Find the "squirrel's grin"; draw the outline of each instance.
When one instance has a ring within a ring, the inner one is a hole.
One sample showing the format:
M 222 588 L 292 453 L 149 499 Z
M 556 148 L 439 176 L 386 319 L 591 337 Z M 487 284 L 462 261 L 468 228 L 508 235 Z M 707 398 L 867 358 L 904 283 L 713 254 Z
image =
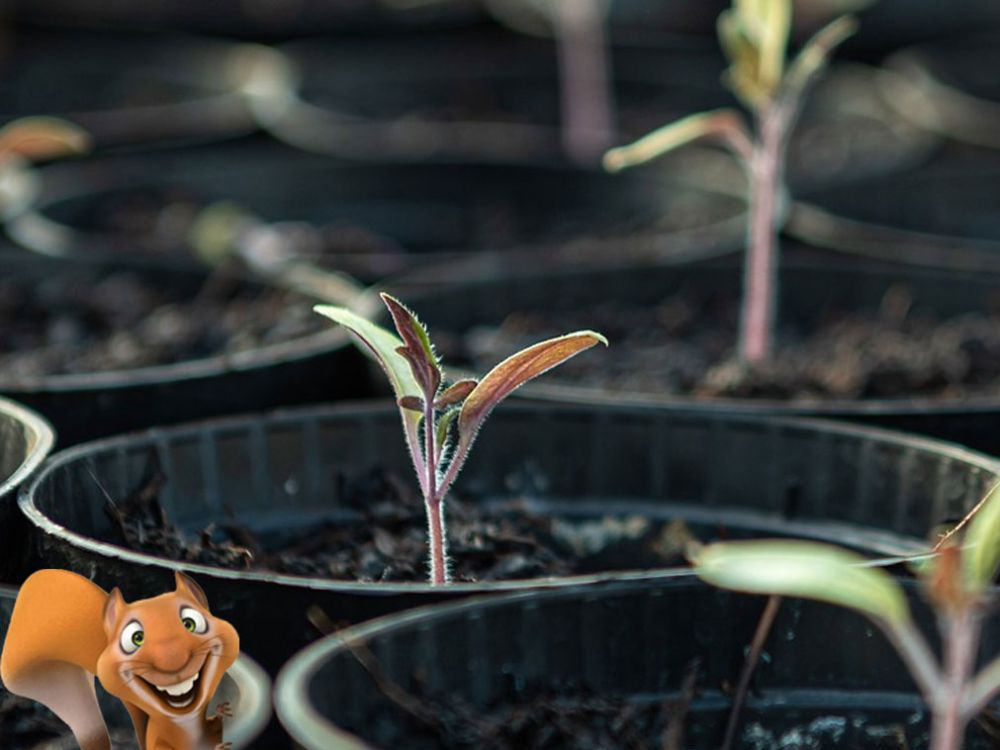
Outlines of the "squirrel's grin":
M 195 675 L 187 680 L 169 686 L 159 686 L 147 680 L 142 680 L 153 689 L 152 692 L 164 703 L 169 707 L 175 710 L 180 710 L 188 707 L 194 702 L 201 684 L 201 668 Z

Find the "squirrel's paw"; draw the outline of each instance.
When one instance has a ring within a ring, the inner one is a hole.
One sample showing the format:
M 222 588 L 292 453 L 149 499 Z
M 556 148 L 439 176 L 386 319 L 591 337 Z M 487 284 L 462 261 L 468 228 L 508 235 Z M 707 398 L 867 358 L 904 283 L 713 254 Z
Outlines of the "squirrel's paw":
M 233 742 L 223 742 L 216 744 L 214 750 L 232 750 L 233 746 Z
M 233 710 L 229 702 L 224 702 L 217 705 L 214 712 L 214 718 L 222 717 L 229 718 L 233 718 Z

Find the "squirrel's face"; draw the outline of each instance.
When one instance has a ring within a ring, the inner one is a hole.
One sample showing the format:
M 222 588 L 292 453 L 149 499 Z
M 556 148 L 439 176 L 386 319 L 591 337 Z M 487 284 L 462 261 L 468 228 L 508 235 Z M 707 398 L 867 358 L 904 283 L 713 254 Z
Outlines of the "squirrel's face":
M 213 617 L 209 611 L 204 593 L 189 577 L 177 573 L 177 591 L 130 604 L 126 603 L 117 588 L 110 594 L 105 612 L 105 629 L 109 642 L 98 662 L 98 678 L 108 692 L 143 709 L 149 716 L 158 714 L 179 717 L 196 714 L 205 709 L 223 675 L 238 655 L 239 639 L 234 628 L 226 621 Z

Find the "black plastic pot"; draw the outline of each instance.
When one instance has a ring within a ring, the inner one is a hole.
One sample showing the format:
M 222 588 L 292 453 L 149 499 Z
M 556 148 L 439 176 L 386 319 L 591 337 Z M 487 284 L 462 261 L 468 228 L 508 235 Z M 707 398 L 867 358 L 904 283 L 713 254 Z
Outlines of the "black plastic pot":
M 496 508 L 516 496 L 534 512 L 571 521 L 640 515 L 653 521 L 652 531 L 681 518 L 703 539 L 726 533 L 736 536 L 788 535 L 833 540 L 872 555 L 888 557 L 925 550 L 924 535 L 939 521 L 962 516 L 1000 476 L 1000 463 L 947 444 L 868 429 L 807 421 L 763 421 L 717 412 L 694 413 L 646 408 L 509 404 L 500 407 L 483 430 L 456 490 L 467 501 Z M 236 625 L 246 646 L 268 669 L 276 669 L 293 651 L 319 636 L 305 615 L 310 606 L 319 605 L 334 622 L 356 623 L 412 606 L 476 594 L 616 579 L 660 579 L 686 575 L 684 569 L 650 569 L 635 545 L 617 545 L 604 554 L 599 572 L 569 577 L 431 586 L 425 583 L 359 583 L 178 562 L 125 549 L 105 507 L 108 501 L 127 497 L 148 478 L 152 462 L 158 462 L 167 480 L 158 497 L 169 519 L 186 534 L 197 534 L 209 524 L 244 525 L 265 545 L 330 521 L 357 519 L 350 486 L 377 466 L 403 479 L 412 475 L 395 406 L 343 405 L 200 423 L 106 440 L 62 451 L 20 496 L 20 507 L 36 529 L 30 538 L 32 564 L 85 571 L 104 586 L 167 586 L 174 569 L 189 570 L 206 590 L 215 610 Z
M 511 595 L 418 609 L 351 629 L 312 645 L 287 663 L 276 684 L 277 715 L 299 746 L 311 750 L 361 750 L 365 748 L 436 748 L 435 735 L 407 722 L 406 712 L 380 692 L 346 643 L 363 644 L 387 680 L 415 698 L 456 697 L 488 716 L 491 703 L 530 706 L 537 691 L 567 689 L 623 698 L 637 710 L 679 698 L 693 659 L 700 658 L 694 697 L 684 720 L 684 748 L 717 748 L 723 737 L 730 701 L 723 685 L 733 684 L 762 610 L 763 598 L 731 594 L 689 580 L 652 583 L 633 582 Z M 903 665 L 883 635 L 859 614 L 801 600 L 784 600 L 769 639 L 738 731 L 736 746 L 748 748 L 825 748 L 924 747 L 927 741 L 929 715 Z M 985 635 L 982 654 L 995 655 L 1000 645 L 1000 633 L 994 625 Z M 965 745 L 969 750 L 993 747 L 981 731 L 971 729 Z M 933 630 L 932 619 L 915 594 L 911 598 L 925 631 Z M 648 747 L 662 747 L 660 732 L 648 731 Z
M 15 490 L 32 475 L 52 449 L 55 437 L 51 427 L 42 417 L 12 401 L 0 398 L 0 554 L 0 582 L 8 582 L 18 579 L 22 562 L 18 553 L 24 529 L 24 518 L 16 511 Z
M 925 167 L 893 175 L 886 175 L 800 194 L 786 228 L 788 233 L 806 242 L 834 250 L 897 263 L 979 272 L 1000 270 L 1000 223 L 997 219 L 993 197 L 1000 186 L 1000 161 L 982 153 L 966 153 Z
M 266 673 L 249 657 L 242 653 L 221 681 L 213 703 L 228 701 L 233 709 L 233 718 L 225 723 L 225 740 L 233 743 L 234 749 L 265 746 L 253 743 L 267 725 L 271 715 L 271 682 Z M 105 692 L 98 681 L 97 686 L 98 700 L 110 731 L 133 740 L 127 744 L 115 744 L 115 748 L 136 747 L 130 718 L 122 703 Z M 17 587 L 0 586 L 0 646 L 5 641 L 17 593 Z M 77 745 L 67 730 L 67 737 L 33 745 L 31 750 L 73 750 Z M 4 747 L 10 750 L 20 750 L 23 746 L 14 743 L 11 737 L 4 737 Z M 5 706 L 11 695 L 0 685 L 0 700 Z
M 659 268 L 533 273 L 499 264 L 459 268 L 444 282 L 437 273 L 429 283 L 417 273 L 386 287 L 410 305 L 438 338 L 461 336 L 478 329 L 498 327 L 511 313 L 583 311 L 611 302 L 651 306 L 682 290 L 715 302 L 739 299 L 742 271 L 735 263 L 719 261 Z M 1000 411 L 1000 397 L 991 394 L 964 398 L 906 397 L 858 400 L 715 398 L 668 394 L 651 386 L 614 390 L 610 387 L 579 385 L 561 379 L 558 370 L 525 386 L 519 393 L 536 399 L 685 408 L 708 414 L 806 415 L 843 419 L 920 433 L 960 443 L 990 453 L 1000 453 L 996 424 Z M 908 315 L 930 314 L 941 320 L 971 312 L 987 313 L 996 309 L 998 289 L 996 276 L 837 260 L 832 261 L 801 245 L 785 247 L 780 286 L 780 317 L 800 327 L 823 321 L 828 315 L 853 311 L 877 312 L 891 289 L 903 291 L 910 303 Z M 357 307 L 360 312 L 382 320 L 385 308 L 375 294 L 360 296 Z M 607 351 L 594 355 L 610 360 L 614 355 L 614 342 Z M 372 374 L 380 383 L 385 381 L 380 372 Z
M 42 191 L 34 210 L 11 220 L 8 231 L 20 243 L 45 254 L 107 258 L 168 256 L 196 263 L 190 237 L 202 209 L 219 201 L 233 202 L 272 227 L 284 252 L 376 280 L 410 267 L 464 257 L 472 253 L 513 252 L 520 262 L 556 264 L 567 262 L 604 265 L 710 256 L 733 251 L 744 234 L 744 199 L 642 174 L 617 175 L 549 163 L 494 164 L 430 163 L 350 165 L 269 142 L 256 142 L 57 165 L 38 171 Z M 254 245 L 250 230 L 232 240 L 245 249 Z
M 228 138 L 253 132 L 256 128 L 250 97 L 263 80 L 274 84 L 284 73 L 281 58 L 272 51 L 255 45 L 138 32 L 118 33 L 103 31 L 48 31 L 19 29 L 10 34 L 0 58 L 4 73 L 0 86 L 0 122 L 24 115 L 52 115 L 68 119 L 86 129 L 96 149 L 127 146 L 144 147 Z
M 326 38 L 292 43 L 282 48 L 302 79 L 296 97 L 274 110 L 261 109 L 263 124 L 278 137 L 305 149 L 353 160 L 425 160 L 429 158 L 458 158 L 476 161 L 546 158 L 562 155 L 560 85 L 557 54 L 553 43 L 485 30 L 457 38 L 441 35 L 405 40 L 365 39 L 351 43 Z M 859 175 L 892 172 L 923 157 L 932 139 L 899 119 L 877 94 L 874 70 L 860 65 L 836 68 L 819 83 L 794 134 L 788 161 L 792 186 L 836 183 Z M 720 79 L 727 64 L 713 42 L 672 37 L 650 47 L 614 47 L 610 52 L 617 113 L 614 143 L 627 141 L 688 114 L 739 104 Z M 737 171 L 734 190 L 742 190 L 743 178 Z
M 54 424 L 61 446 L 128 430 L 293 403 L 306 403 L 338 397 L 359 397 L 368 394 L 364 366 L 343 332 L 320 324 L 312 334 L 298 331 L 285 340 L 265 341 L 258 346 L 223 352 L 221 345 L 191 360 L 119 370 L 87 371 L 82 364 L 63 374 L 40 375 L 35 369 L 23 372 L 10 370 L 0 373 L 0 393 L 12 396 L 40 412 Z M 163 294 L 164 303 L 192 300 L 209 285 L 207 274 L 161 265 L 157 267 L 75 261 L 11 253 L 0 255 L 0 275 L 4 279 L 3 302 L 8 317 L 25 307 L 24 297 L 31 294 L 33 315 L 43 308 L 47 314 L 46 347 L 70 347 L 80 333 L 63 319 L 69 314 L 73 325 L 87 319 L 87 309 L 69 309 L 69 292 L 107 280 L 136 279 Z M 255 283 L 235 281 L 238 290 L 247 297 L 265 292 L 265 287 Z M 16 346 L 18 331 L 12 323 L 7 346 Z M 110 341 L 116 330 L 93 334 Z M 107 291 L 122 295 L 121 283 Z M 113 304 L 124 305 L 129 300 L 119 299 Z
M 967 144 L 995 149 L 1000 147 L 1000 77 L 997 73 L 1000 57 L 998 50 L 999 37 L 995 31 L 991 34 L 960 37 L 906 49 L 891 56 L 886 62 L 887 74 L 882 78 L 884 96 L 896 109 L 900 116 L 927 130 Z
M 279 37 L 323 32 L 334 33 L 355 33 L 359 31 L 419 31 L 427 27 L 462 26 L 481 20 L 483 15 L 476 0 L 442 0 L 430 3 L 389 3 L 378 0 L 303 0 L 293 3 L 245 2 L 241 0 L 214 0 L 208 4 L 194 0 L 148 0 L 142 3 L 120 0 L 93 3 L 89 0 L 6 0 L 4 7 L 6 17 L 20 21 L 64 25 L 99 25 L 126 30 L 138 28 L 172 28 L 269 40 Z

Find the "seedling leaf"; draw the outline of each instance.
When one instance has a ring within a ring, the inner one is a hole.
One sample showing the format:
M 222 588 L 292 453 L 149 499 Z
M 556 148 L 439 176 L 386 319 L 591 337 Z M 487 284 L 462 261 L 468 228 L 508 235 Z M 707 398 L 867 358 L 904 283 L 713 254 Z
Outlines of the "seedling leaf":
M 651 161 L 691 142 L 716 136 L 741 157 L 749 156 L 750 135 L 742 115 L 736 110 L 725 108 L 691 115 L 659 128 L 630 144 L 612 149 L 605 154 L 603 162 L 605 169 L 615 172 Z
M 984 499 L 978 511 L 973 518 L 965 536 L 963 555 L 964 576 L 969 587 L 978 591 L 991 585 L 995 579 L 1000 568 L 1000 484 L 996 484 Z
M 397 350 L 402 346 L 402 342 L 392 333 L 345 308 L 327 305 L 316 305 L 313 310 L 348 329 L 376 359 L 385 371 L 398 401 L 408 396 L 421 397 L 422 391 L 414 377 L 409 364 L 406 359 L 398 354 Z
M 452 409 L 442 414 L 438 420 L 436 436 L 438 452 L 443 450 L 446 444 L 450 428 L 459 413 L 459 409 Z
M 399 301 L 390 295 L 382 292 L 381 297 L 391 315 L 397 330 L 403 341 L 403 347 L 397 348 L 397 352 L 409 362 L 415 380 L 421 388 L 422 393 L 429 399 L 436 394 L 441 382 L 442 375 L 439 361 L 435 353 L 426 329 L 413 312 Z
M 856 610 L 879 622 L 896 625 L 910 622 L 909 610 L 902 591 L 889 575 L 882 570 L 860 566 L 864 558 L 833 546 L 813 542 L 764 540 L 758 541 L 719 543 L 697 548 L 690 554 L 698 576 L 714 585 L 747 593 L 770 594 L 814 599 Z
M 83 129 L 73 123 L 54 117 L 39 116 L 20 118 L 6 124 L 0 130 L 0 159 L 13 154 L 35 161 L 82 153 L 90 149 L 90 137 Z
M 760 48 L 759 77 L 760 84 L 770 92 L 774 92 L 780 84 L 784 71 L 784 63 L 791 21 L 791 0 L 756 0 L 756 15 L 760 22 L 759 50 Z
M 425 403 L 422 398 L 414 396 L 405 396 L 397 400 L 398 405 L 402 408 L 423 414 Z
M 472 392 L 478 383 L 476 379 L 464 379 L 455 382 L 441 393 L 435 401 L 435 408 L 442 409 L 460 403 Z
M 789 69 L 784 86 L 784 96 L 798 97 L 827 64 L 834 50 L 857 31 L 858 23 L 856 18 L 848 15 L 839 17 L 817 32 L 801 49 Z
M 599 343 L 607 344 L 606 338 L 600 334 L 592 331 L 578 331 L 538 343 L 511 356 L 492 369 L 476 386 L 464 401 L 458 420 L 459 436 L 463 444 L 470 444 L 479 428 L 495 406 L 523 384 L 559 365 L 577 354 L 590 348 Z

